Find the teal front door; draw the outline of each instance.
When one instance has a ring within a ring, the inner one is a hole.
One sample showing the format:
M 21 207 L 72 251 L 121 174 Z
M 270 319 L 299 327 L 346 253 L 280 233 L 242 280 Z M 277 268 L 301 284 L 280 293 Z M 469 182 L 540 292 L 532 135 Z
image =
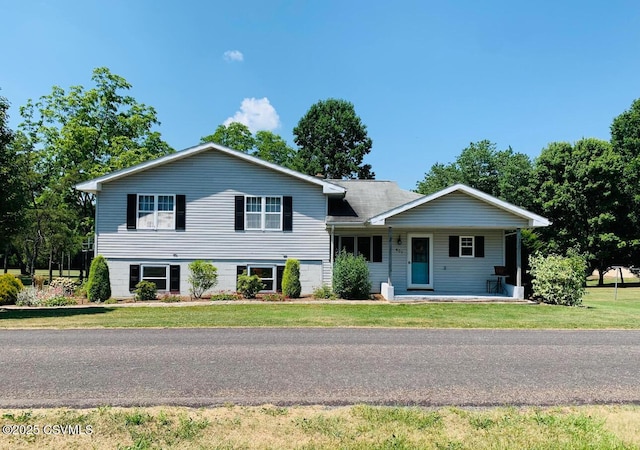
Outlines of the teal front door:
M 427 289 L 432 288 L 432 235 L 415 235 L 409 234 L 408 239 L 408 288 L 419 289 Z

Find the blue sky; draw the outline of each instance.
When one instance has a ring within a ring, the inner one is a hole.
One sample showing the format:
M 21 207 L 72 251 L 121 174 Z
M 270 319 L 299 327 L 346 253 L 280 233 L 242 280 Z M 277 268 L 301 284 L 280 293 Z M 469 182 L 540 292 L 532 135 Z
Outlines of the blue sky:
M 550 141 L 575 141 L 583 137 L 609 138 L 610 122 L 640 96 L 640 4 L 637 0 L 581 1 L 462 0 L 458 1 L 248 1 L 222 2 L 204 1 L 96 0 L 16 1 L 0 0 L 2 56 L 0 91 L 12 104 L 10 125 L 15 128 L 19 122 L 18 106 L 51 92 L 51 86 L 91 85 L 92 68 L 104 66 L 133 84 L 132 96 L 157 110 L 162 136 L 175 150 L 192 146 L 229 118 L 239 118 L 255 129 L 271 129 L 293 145 L 292 129 L 315 101 L 332 97 L 351 101 L 373 140 L 373 150 L 367 158 L 378 178 L 396 180 L 403 187 L 411 190 L 435 162 L 451 163 L 468 143 L 488 138 L 501 149 L 509 147 L 535 157 Z

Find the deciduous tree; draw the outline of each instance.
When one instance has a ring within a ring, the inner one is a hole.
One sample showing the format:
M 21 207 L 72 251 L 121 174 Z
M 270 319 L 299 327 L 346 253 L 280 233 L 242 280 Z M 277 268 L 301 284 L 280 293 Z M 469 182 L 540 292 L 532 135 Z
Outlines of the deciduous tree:
M 629 245 L 631 264 L 640 265 L 640 99 L 636 99 L 629 108 L 614 119 L 611 126 L 611 143 L 614 151 L 622 158 L 623 166 L 623 172 L 616 177 L 616 182 L 620 184 L 629 202 L 628 216 L 632 235 L 629 241 Z
M 286 167 L 292 168 L 292 164 L 295 152 L 286 142 L 282 137 L 270 131 L 264 130 L 257 131 L 254 136 L 246 125 L 237 122 L 233 122 L 228 125 L 220 125 L 213 134 L 201 138 L 201 142 L 214 142 L 223 145 L 232 149 L 244 152 L 273 163 Z
M 73 186 L 77 183 L 163 155 L 173 151 L 161 138 L 159 132 L 153 128 L 159 124 L 155 109 L 138 102 L 125 92 L 132 87 L 125 79 L 112 73 L 106 68 L 98 68 L 93 71 L 92 79 L 94 86 L 89 89 L 79 86 L 73 86 L 67 91 L 54 85 L 51 93 L 34 102 L 30 100 L 20 109 L 23 121 L 19 128 L 20 146 L 28 164 L 28 174 L 31 212 L 37 228 L 31 237 L 36 257 L 39 251 L 35 243 L 44 242 L 44 225 L 42 214 L 44 205 L 60 205 L 76 216 L 72 220 L 74 233 L 83 238 L 93 232 L 94 200 L 92 195 L 75 190 Z M 42 197 L 46 193 L 47 201 Z M 63 217 L 60 213 L 54 217 Z
M 364 157 L 369 154 L 372 146 L 372 140 L 368 137 L 366 127 L 356 113 L 353 104 L 345 100 L 331 98 L 312 105 L 308 112 L 302 117 L 293 131 L 294 141 L 298 147 L 296 162 L 297 169 L 310 175 L 322 174 L 326 177 L 335 179 L 350 178 L 370 179 L 375 177 L 370 165 L 363 162 Z
M 8 125 L 8 115 L 9 101 L 0 95 L 0 184 L 1 188 L 0 199 L 0 251 L 3 255 L 3 266 L 5 274 L 8 268 L 7 263 L 11 240 L 22 227 L 24 223 L 24 208 L 26 201 L 26 194 L 23 181 L 20 172 L 21 159 L 17 152 L 14 143 L 14 134 Z
M 600 284 L 605 271 L 611 264 L 628 262 L 629 256 L 629 237 L 628 204 L 625 200 L 619 175 L 623 172 L 623 160 L 607 141 L 589 138 L 580 140 L 573 145 L 564 142 L 549 144 L 536 160 L 535 171 L 537 202 L 540 212 L 552 221 L 553 226 L 540 230 L 548 252 L 563 253 L 573 250 L 586 255 L 591 269 L 598 269 L 601 275 Z
M 505 150 L 498 151 L 495 144 L 487 140 L 483 140 L 475 143 L 470 143 L 469 147 L 465 148 L 457 158 L 455 162 L 447 164 L 437 163 L 425 174 L 425 178 L 417 184 L 417 192 L 426 195 L 433 193 L 457 183 L 462 183 L 504 200 L 526 208 L 531 206 L 533 198 L 532 184 L 532 164 L 530 158 L 526 155 L 514 152 L 510 147 Z

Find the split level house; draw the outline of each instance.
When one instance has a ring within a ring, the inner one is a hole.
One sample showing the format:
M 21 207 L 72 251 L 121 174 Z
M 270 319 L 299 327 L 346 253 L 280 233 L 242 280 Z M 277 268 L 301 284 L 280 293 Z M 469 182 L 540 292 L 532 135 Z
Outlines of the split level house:
M 549 226 L 547 219 L 467 186 L 458 184 L 428 196 L 401 189 L 395 182 L 371 180 L 330 180 L 306 175 L 213 143 L 206 143 L 78 184 L 76 189 L 95 194 L 96 207 L 94 251 L 107 259 L 114 298 L 132 296 L 136 284 L 143 279 L 155 283 L 159 291 L 189 295 L 188 264 L 195 260 L 211 261 L 218 268 L 218 291 L 235 291 L 238 275 L 244 271 L 261 277 L 266 291 L 279 291 L 286 259 L 294 258 L 300 261 L 302 293 L 306 294 L 323 285 L 331 285 L 334 257 L 341 250 L 360 254 L 368 261 L 372 290 L 388 299 L 405 295 L 485 295 L 488 291 L 522 299 L 520 243 L 520 229 Z M 496 278 L 495 266 L 507 271 Z

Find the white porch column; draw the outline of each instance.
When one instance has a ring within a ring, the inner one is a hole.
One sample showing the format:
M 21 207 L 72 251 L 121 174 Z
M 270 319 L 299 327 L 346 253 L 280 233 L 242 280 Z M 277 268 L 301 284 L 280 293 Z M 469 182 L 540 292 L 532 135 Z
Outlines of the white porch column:
M 330 242 L 330 262 L 332 266 L 334 262 L 335 246 L 335 225 L 331 225 Z
M 521 258 L 522 260 L 521 247 L 521 230 L 519 227 L 516 231 L 516 264 L 517 268 L 516 277 L 516 286 L 521 288 L 522 284 L 522 263 Z
M 395 297 L 395 293 L 394 288 L 392 284 L 392 265 L 393 243 L 393 236 L 392 227 L 388 227 L 388 281 L 385 283 L 381 283 L 381 293 L 384 298 L 389 301 L 393 301 Z
M 392 227 L 388 227 L 388 282 L 389 286 L 392 286 L 392 264 L 393 244 L 393 240 Z

